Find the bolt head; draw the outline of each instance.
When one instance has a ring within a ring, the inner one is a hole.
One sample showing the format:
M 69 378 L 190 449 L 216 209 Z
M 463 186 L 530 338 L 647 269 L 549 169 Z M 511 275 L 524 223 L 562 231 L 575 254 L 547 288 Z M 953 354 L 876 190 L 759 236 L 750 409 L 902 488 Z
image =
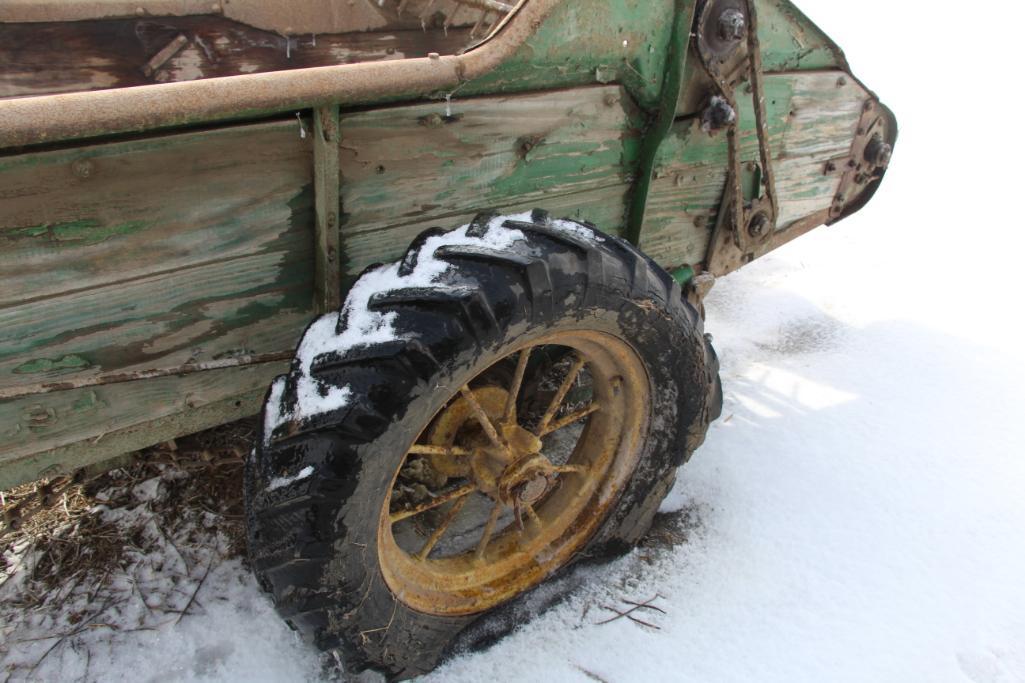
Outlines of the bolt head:
M 72 166 L 72 172 L 78 177 L 83 179 L 91 177 L 95 171 L 95 166 L 94 162 L 88 159 L 84 159 L 73 162 Z
M 865 148 L 865 159 L 871 164 L 877 167 L 885 167 L 889 165 L 893 151 L 892 146 L 884 141 L 881 135 L 876 134 Z
M 746 20 L 744 15 L 741 11 L 732 8 L 726 10 L 720 15 L 718 28 L 719 36 L 722 40 L 730 42 L 735 42 L 744 38 L 746 33 Z
M 748 231 L 751 236 L 756 238 L 764 235 L 769 225 L 769 220 L 766 214 L 758 212 L 751 220 L 748 226 Z
M 517 487 L 516 492 L 516 496 L 521 502 L 530 504 L 535 502 L 541 498 L 547 490 L 549 486 L 549 480 L 543 475 L 538 475 Z

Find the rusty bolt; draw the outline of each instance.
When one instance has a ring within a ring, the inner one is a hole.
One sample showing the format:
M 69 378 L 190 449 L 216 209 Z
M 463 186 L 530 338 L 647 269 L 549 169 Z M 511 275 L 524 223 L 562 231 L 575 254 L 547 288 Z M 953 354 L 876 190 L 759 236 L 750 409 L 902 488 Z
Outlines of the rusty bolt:
M 709 105 L 702 113 L 702 130 L 710 134 L 714 133 L 735 123 L 737 119 L 736 112 L 725 98 L 718 96 L 713 96 Z
M 516 496 L 521 502 L 530 504 L 535 502 L 541 498 L 547 490 L 550 482 L 544 475 L 538 475 L 528 481 L 520 485 L 516 489 Z
M 746 20 L 743 13 L 736 9 L 731 8 L 726 10 L 720 15 L 719 22 L 719 36 L 722 40 L 732 42 L 739 41 L 745 36 L 746 28 Z
M 72 165 L 72 171 L 77 177 L 85 179 L 90 177 L 95 172 L 95 163 L 88 159 L 82 159 L 74 162 Z
M 885 168 L 890 162 L 892 155 L 892 146 L 885 141 L 880 134 L 875 134 L 865 149 L 865 157 L 866 161 L 875 166 Z
M 762 236 L 768 227 L 769 223 L 768 217 L 764 212 L 759 212 L 750 220 L 748 227 L 748 233 L 753 237 L 757 238 Z

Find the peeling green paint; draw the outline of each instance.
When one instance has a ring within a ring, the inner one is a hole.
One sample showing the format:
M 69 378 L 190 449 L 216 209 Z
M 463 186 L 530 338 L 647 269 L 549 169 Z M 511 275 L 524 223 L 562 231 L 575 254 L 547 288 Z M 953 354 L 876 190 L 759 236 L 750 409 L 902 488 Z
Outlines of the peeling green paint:
M 682 285 L 687 284 L 694 277 L 695 273 L 694 268 L 688 265 L 679 268 L 672 272 L 673 278 Z
M 88 391 L 73 402 L 70 409 L 75 412 L 80 412 L 100 409 L 107 406 L 107 402 L 100 398 L 96 391 Z
M 33 359 L 22 364 L 12 371 L 17 374 L 31 374 L 59 372 L 65 370 L 77 370 L 89 367 L 91 364 L 87 359 L 75 354 L 70 354 L 58 359 Z
M 58 245 L 65 244 L 77 246 L 88 246 L 101 243 L 114 237 L 128 235 L 145 229 L 146 225 L 145 221 L 133 221 L 111 225 L 106 225 L 94 219 L 81 219 L 72 221 L 10 229 L 0 232 L 0 243 L 4 240 L 42 238 Z
M 459 95 L 515 92 L 616 82 L 623 83 L 643 109 L 652 109 L 657 106 L 665 68 L 676 1 L 671 0 L 578 0 L 562 3 L 516 53 L 492 72 L 461 87 Z M 680 0 L 684 5 L 693 6 L 693 0 Z

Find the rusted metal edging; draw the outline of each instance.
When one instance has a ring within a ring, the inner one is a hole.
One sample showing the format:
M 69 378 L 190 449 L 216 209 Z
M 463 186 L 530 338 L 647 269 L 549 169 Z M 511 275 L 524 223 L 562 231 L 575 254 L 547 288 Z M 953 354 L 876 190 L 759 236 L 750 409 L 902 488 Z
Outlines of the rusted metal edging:
M 86 92 L 29 97 L 0 101 L 0 149 L 91 137 L 245 118 L 333 105 L 349 106 L 419 98 L 454 90 L 457 86 L 487 74 L 516 52 L 533 35 L 557 5 L 573 0 L 531 0 L 506 17 L 489 39 L 461 55 L 444 56 L 321 67 Z

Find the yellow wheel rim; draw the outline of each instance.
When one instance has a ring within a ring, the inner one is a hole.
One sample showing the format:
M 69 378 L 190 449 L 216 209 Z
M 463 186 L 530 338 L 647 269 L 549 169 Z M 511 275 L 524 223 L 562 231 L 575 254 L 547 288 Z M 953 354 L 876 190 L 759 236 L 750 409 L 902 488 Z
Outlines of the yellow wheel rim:
M 400 465 L 379 516 L 378 547 L 383 576 L 395 597 L 419 612 L 442 615 L 472 614 L 489 609 L 534 586 L 564 564 L 586 544 L 618 500 L 637 463 L 650 416 L 649 381 L 639 356 L 627 343 L 608 333 L 581 330 L 552 333 L 520 346 L 460 387 L 417 436 Z

